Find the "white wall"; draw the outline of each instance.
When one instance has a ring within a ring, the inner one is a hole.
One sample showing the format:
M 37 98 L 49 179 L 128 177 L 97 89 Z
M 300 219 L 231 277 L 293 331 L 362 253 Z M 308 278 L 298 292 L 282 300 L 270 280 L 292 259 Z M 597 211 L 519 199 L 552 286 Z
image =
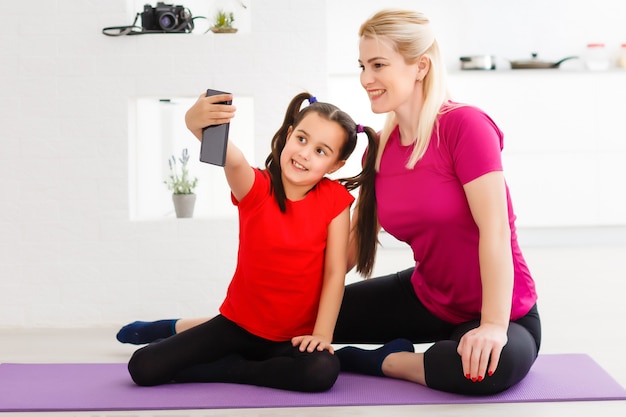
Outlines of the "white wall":
M 131 222 L 129 218 L 128 175 L 128 108 L 130 97 L 198 97 L 208 86 L 252 97 L 255 103 L 256 163 L 261 165 L 269 150 L 269 141 L 281 122 L 288 100 L 296 93 L 306 89 L 323 97 L 326 93 L 326 42 L 325 1 L 271 0 L 258 7 L 249 3 L 250 29 L 234 35 L 188 35 L 180 34 L 109 37 L 100 34 L 103 27 L 130 24 L 138 9 L 125 0 L 90 1 L 72 0 L 0 0 L 4 23 L 0 27 L 0 189 L 5 190 L 0 196 L 0 326 L 87 325 L 127 321 L 131 318 L 207 314 L 215 312 L 233 270 L 236 254 L 237 225 L 235 221 L 199 219 Z M 228 199 L 228 194 L 214 197 Z
M 236 35 L 157 35 L 114 38 L 101 35 L 101 27 L 130 23 L 138 10 L 134 2 L 123 0 L 91 1 L 71 0 L 0 0 L 3 22 L 0 26 L 0 170 L 0 301 L 0 326 L 84 326 L 126 322 L 133 319 L 212 314 L 216 311 L 234 267 L 237 239 L 237 221 L 212 221 L 208 219 L 145 221 L 129 221 L 128 172 L 128 101 L 134 97 L 197 96 L 208 87 L 224 89 L 255 99 L 256 164 L 263 164 L 271 136 L 281 122 L 286 103 L 296 93 L 306 88 L 321 98 L 330 96 L 328 75 L 342 73 L 355 62 L 356 26 L 380 5 L 375 0 L 334 2 L 292 0 L 244 1 L 250 8 L 241 19 L 250 29 Z M 567 54 L 582 41 L 605 37 L 607 43 L 626 39 L 620 19 L 625 15 L 626 5 L 606 0 L 590 2 L 520 2 L 474 1 L 459 0 L 446 2 L 424 1 L 425 12 L 433 11 L 443 45 L 449 46 L 449 58 L 461 53 L 508 53 L 512 41 L 511 56 L 517 57 L 540 47 L 545 59 Z M 597 33 L 583 33 L 576 22 L 588 14 Z M 560 42 L 551 43 L 554 21 L 570 23 L 557 25 Z M 498 50 L 491 44 L 493 23 L 497 29 Z M 414 6 L 416 2 L 396 1 L 385 5 Z M 510 26 L 519 20 L 528 26 Z M 542 18 L 547 7 L 553 14 Z

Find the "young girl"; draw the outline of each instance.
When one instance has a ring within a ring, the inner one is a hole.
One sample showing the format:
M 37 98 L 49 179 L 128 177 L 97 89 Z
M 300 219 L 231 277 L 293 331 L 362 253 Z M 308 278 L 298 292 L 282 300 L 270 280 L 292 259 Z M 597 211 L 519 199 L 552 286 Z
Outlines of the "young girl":
M 365 169 L 356 177 L 334 182 L 324 176 L 341 168 L 356 146 L 357 133 L 366 131 L 370 147 L 375 147 L 376 134 L 372 129 L 359 126 L 345 113 L 330 104 L 318 102 L 308 93 L 301 93 L 292 100 L 287 110 L 283 124 L 274 136 L 264 170 L 253 168 L 234 144 L 229 141 L 224 171 L 232 193 L 232 199 L 239 211 L 239 249 L 237 266 L 218 316 L 188 331 L 145 346 L 134 353 L 128 366 L 132 378 L 138 385 L 149 386 L 172 382 L 224 382 L 248 384 L 298 391 L 314 392 L 327 390 L 335 383 L 340 367 L 331 345 L 335 324 L 343 294 L 346 269 L 351 205 L 354 199 L 348 190 L 360 185 L 365 189 L 373 189 L 375 151 L 365 162 Z M 227 122 L 234 114 L 234 106 L 223 106 L 215 103 L 232 99 L 229 94 L 200 98 L 194 109 L 202 108 L 205 118 L 196 124 L 187 119 L 189 129 L 201 140 L 202 126 Z M 312 103 L 300 110 L 302 103 L 307 99 Z

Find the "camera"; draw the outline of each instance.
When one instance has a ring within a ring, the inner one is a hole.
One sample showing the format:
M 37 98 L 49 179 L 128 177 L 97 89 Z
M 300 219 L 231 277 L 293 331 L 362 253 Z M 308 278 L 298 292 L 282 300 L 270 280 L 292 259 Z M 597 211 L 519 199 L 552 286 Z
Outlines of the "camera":
M 142 30 L 145 32 L 161 32 L 182 33 L 191 32 L 193 29 L 193 21 L 192 16 L 189 10 L 181 5 L 166 4 L 163 2 L 157 2 L 156 8 L 146 3 L 144 6 L 144 10 L 141 14 L 142 24 Z

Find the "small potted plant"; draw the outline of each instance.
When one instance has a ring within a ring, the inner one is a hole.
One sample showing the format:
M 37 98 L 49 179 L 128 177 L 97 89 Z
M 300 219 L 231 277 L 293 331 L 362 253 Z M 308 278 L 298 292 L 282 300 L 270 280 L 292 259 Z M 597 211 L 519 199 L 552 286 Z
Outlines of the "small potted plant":
M 177 160 L 173 154 L 168 161 L 170 173 L 168 177 L 164 182 L 172 193 L 172 197 L 177 218 L 185 218 L 192 217 L 195 204 L 196 195 L 193 192 L 197 184 L 198 178 L 190 178 L 189 172 L 187 166 L 189 159 L 188 148 L 182 149 L 181 157 Z M 180 171 L 178 164 L 180 162 Z
M 226 12 L 223 10 L 219 10 L 215 16 L 213 21 L 213 25 L 210 30 L 215 33 L 234 33 L 238 30 L 232 26 L 232 25 L 235 20 L 233 12 Z

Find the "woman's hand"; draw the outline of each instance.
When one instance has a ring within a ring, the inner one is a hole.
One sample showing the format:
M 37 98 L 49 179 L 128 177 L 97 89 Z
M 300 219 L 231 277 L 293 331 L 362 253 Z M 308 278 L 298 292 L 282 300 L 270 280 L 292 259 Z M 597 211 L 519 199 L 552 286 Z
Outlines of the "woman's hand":
M 482 381 L 486 375 L 491 376 L 496 370 L 502 350 L 508 341 L 507 332 L 507 326 L 486 323 L 467 332 L 461 339 L 457 351 L 461 357 L 462 361 L 463 371 L 466 378 L 476 382 Z
M 202 139 L 202 129 L 208 126 L 228 123 L 234 116 L 236 109 L 234 105 L 218 104 L 218 103 L 233 99 L 232 94 L 224 94 L 209 96 L 202 94 L 194 104 L 186 113 L 185 120 L 187 128 L 200 140 Z
M 334 350 L 330 342 L 321 337 L 314 335 L 305 335 L 303 336 L 297 336 L 292 339 L 292 344 L 294 347 L 299 346 L 299 350 L 302 352 L 306 351 L 311 352 L 316 350 L 320 351 L 327 350 L 332 354 L 334 354 Z

